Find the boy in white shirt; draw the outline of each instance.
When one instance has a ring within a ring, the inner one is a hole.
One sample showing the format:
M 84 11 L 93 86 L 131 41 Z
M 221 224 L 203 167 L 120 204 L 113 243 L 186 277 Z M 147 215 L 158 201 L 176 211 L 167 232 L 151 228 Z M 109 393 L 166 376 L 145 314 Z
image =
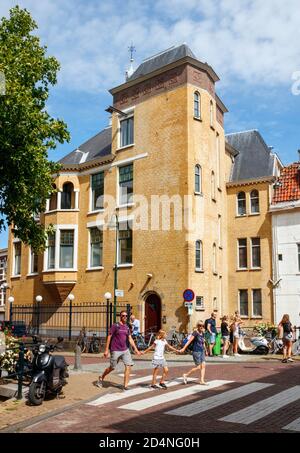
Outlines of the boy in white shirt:
M 144 354 L 148 352 L 152 349 L 155 348 L 154 354 L 152 362 L 153 370 L 152 382 L 150 387 L 154 389 L 159 389 L 159 385 L 162 389 L 168 389 L 164 382 L 167 376 L 168 372 L 168 368 L 167 363 L 164 356 L 164 352 L 166 347 L 175 352 L 179 352 L 180 351 L 169 345 L 166 339 L 167 335 L 165 331 L 161 330 L 157 333 L 156 339 L 152 345 L 141 353 Z M 160 382 L 158 387 L 156 384 L 156 381 L 159 368 L 163 368 L 163 371 Z

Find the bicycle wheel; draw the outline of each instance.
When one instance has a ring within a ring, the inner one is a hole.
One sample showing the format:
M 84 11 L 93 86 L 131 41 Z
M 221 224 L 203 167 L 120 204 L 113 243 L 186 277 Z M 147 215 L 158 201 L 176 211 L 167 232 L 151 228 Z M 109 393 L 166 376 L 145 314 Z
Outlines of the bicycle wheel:
M 94 340 L 91 344 L 90 347 L 91 353 L 99 353 L 100 351 L 100 342 L 98 340 Z
M 292 354 L 295 355 L 300 355 L 300 340 L 298 340 L 293 344 L 292 349 Z

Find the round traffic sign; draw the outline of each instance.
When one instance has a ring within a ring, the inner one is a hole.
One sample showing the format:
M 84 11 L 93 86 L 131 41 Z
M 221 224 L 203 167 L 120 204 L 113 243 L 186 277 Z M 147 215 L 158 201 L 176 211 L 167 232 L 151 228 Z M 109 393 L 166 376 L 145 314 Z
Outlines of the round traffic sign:
M 190 289 L 186 289 L 183 294 L 184 301 L 190 302 L 194 300 L 195 296 L 195 295 L 194 291 Z

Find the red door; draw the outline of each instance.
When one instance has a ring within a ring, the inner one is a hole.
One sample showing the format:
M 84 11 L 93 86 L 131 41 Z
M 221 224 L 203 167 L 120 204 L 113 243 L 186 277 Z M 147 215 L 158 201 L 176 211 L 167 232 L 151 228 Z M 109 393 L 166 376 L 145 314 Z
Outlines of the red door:
M 150 294 L 145 301 L 145 333 L 146 335 L 149 331 L 153 331 L 158 332 L 161 328 L 161 301 L 159 296 L 155 294 Z

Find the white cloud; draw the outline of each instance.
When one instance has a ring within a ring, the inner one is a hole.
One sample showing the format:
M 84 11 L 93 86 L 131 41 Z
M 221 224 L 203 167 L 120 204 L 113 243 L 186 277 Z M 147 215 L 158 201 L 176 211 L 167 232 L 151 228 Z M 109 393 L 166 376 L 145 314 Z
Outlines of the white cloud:
M 300 69 L 300 9 L 298 0 L 263 0 L 184 0 L 129 1 L 113 0 L 41 0 L 1 0 L 0 13 L 7 15 L 9 7 L 17 3 L 27 8 L 39 24 L 39 32 L 43 42 L 49 46 L 49 53 L 56 55 L 62 66 L 59 80 L 61 87 L 86 92 L 97 92 L 108 89 L 123 82 L 128 59 L 127 48 L 133 40 L 137 50 L 136 57 L 138 61 L 175 44 L 186 42 L 200 59 L 212 65 L 222 80 L 223 85 L 234 83 L 239 78 L 246 84 L 274 85 L 281 84 L 291 85 L 291 74 Z

